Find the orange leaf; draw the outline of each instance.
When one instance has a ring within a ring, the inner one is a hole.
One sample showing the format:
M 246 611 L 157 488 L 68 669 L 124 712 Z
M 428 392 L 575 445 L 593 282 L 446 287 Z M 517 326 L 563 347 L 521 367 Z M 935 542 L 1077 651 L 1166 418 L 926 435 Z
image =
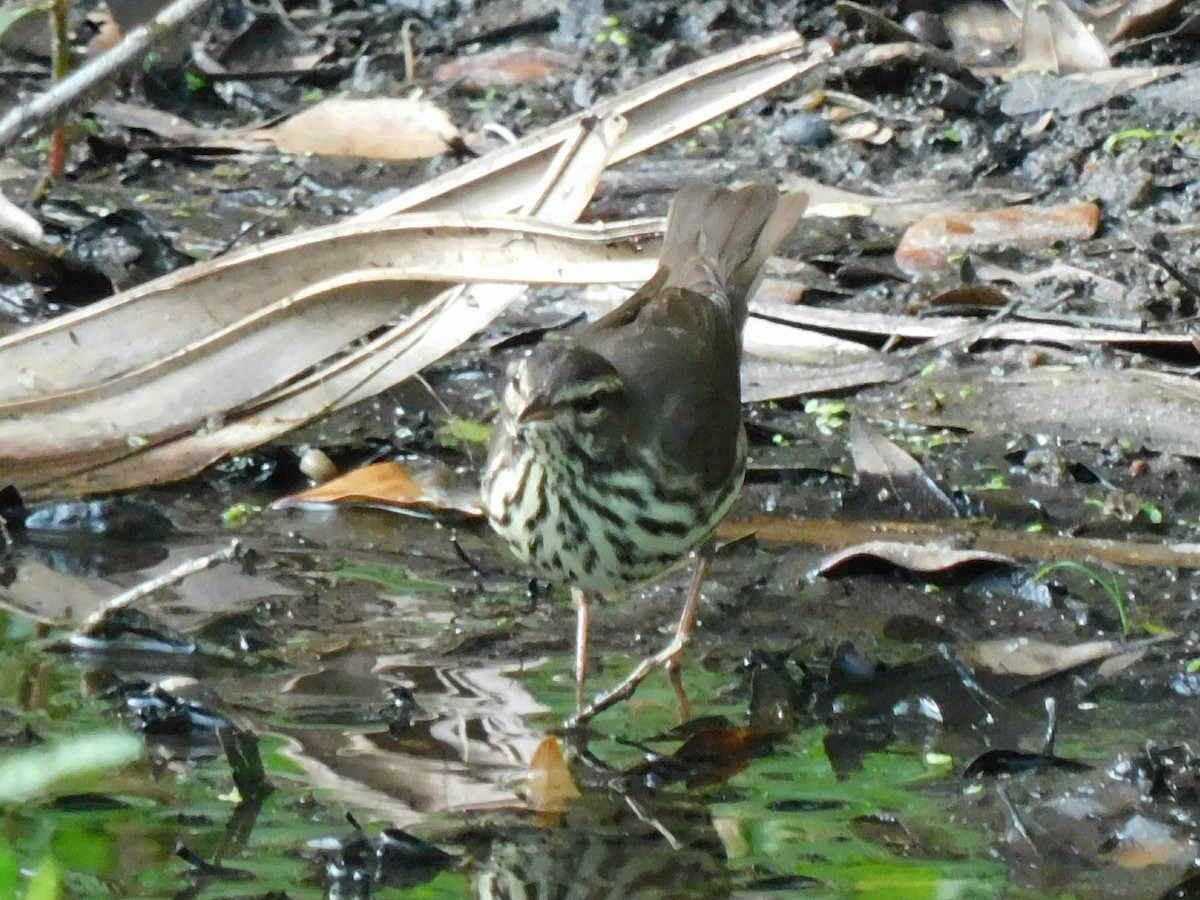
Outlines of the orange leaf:
M 551 736 L 544 739 L 537 748 L 531 760 L 527 784 L 527 801 L 531 809 L 540 812 L 563 812 L 569 801 L 581 796 L 561 752 L 561 746 L 557 738 Z
M 450 511 L 473 517 L 482 515 L 477 486 L 450 482 L 452 475 L 445 468 L 416 472 L 397 462 L 379 462 L 347 473 L 309 490 L 282 498 L 273 504 L 276 509 L 312 504 L 364 504 L 399 510 Z

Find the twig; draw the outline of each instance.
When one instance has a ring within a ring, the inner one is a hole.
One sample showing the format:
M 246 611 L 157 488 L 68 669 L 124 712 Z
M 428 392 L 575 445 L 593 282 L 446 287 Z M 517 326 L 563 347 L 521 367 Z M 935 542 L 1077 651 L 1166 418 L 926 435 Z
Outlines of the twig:
M 243 549 L 241 541 L 235 538 L 222 550 L 186 561 L 167 572 L 143 582 L 109 600 L 104 606 L 87 617 L 72 636 L 72 644 L 76 639 L 94 637 L 105 620 L 115 612 L 121 610 L 159 590 L 176 584 L 188 577 L 221 563 L 233 561 L 239 558 Z
M 677 852 L 681 850 L 682 844 L 658 819 L 646 813 L 632 797 L 625 795 L 624 799 L 631 810 L 639 820 L 655 829 L 664 839 L 672 849 Z
M 138 63 L 152 45 L 175 30 L 180 24 L 206 8 L 214 0 L 174 0 L 153 18 L 129 32 L 123 41 L 28 103 L 18 105 L 0 119 L 0 153 L 30 129 L 45 127 L 73 108 L 83 103 L 92 92 L 102 87 L 121 71 Z
M 411 18 L 407 18 L 402 23 L 400 33 L 403 56 L 405 76 L 405 83 L 412 83 L 415 79 L 415 56 L 412 43 L 412 32 L 423 27 L 421 21 Z

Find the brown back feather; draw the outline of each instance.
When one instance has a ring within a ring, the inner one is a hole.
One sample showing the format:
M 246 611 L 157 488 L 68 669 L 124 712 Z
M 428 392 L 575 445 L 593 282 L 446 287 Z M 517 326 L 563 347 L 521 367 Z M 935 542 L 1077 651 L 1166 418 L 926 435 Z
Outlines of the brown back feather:
M 740 432 L 740 351 L 749 295 L 757 284 L 767 258 L 796 225 L 804 209 L 804 195 L 780 195 L 773 186 L 757 184 L 733 190 L 707 183 L 685 186 L 674 199 L 668 219 L 659 269 L 652 279 L 622 305 L 575 336 L 579 344 L 607 358 L 621 374 L 632 397 L 636 420 L 631 423 L 640 438 L 658 442 L 666 459 L 677 464 L 682 471 L 699 472 L 705 484 L 716 485 L 728 476 L 736 456 Z

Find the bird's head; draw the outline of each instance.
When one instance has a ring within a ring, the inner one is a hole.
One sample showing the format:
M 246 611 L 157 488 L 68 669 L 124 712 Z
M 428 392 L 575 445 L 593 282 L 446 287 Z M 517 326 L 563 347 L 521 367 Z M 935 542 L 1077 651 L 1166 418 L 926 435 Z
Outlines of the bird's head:
M 510 429 L 518 439 L 533 442 L 551 438 L 576 444 L 593 457 L 615 448 L 623 437 L 627 404 L 627 390 L 622 377 L 608 360 L 592 351 L 567 342 L 548 342 L 537 348 L 511 371 L 501 414 L 501 426 Z

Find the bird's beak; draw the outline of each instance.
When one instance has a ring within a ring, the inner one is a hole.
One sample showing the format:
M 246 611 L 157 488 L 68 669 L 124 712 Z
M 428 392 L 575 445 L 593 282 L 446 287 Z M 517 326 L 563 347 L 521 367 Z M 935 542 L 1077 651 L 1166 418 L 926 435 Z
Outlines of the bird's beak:
M 520 424 L 525 424 L 533 422 L 547 421 L 553 417 L 553 412 L 552 408 L 546 405 L 534 404 L 530 404 L 523 409 L 517 416 L 517 422 Z

